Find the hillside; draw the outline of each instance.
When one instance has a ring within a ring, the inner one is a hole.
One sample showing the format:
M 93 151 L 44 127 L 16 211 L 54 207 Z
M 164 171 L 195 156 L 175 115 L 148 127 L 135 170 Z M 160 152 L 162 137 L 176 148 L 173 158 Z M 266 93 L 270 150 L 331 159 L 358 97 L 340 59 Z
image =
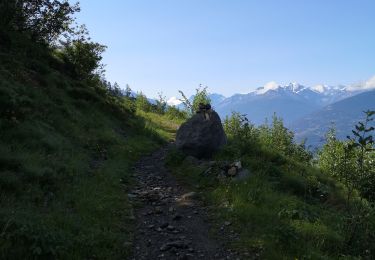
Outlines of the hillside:
M 357 197 L 358 193 L 352 193 L 344 183 L 316 164 L 312 164 L 311 155 L 293 142 L 293 137 L 276 118 L 269 126 L 249 127 L 240 116 L 229 121 L 225 121 L 224 126 L 229 139 L 228 144 L 209 161 L 188 159 L 178 150 L 171 151 L 167 160 L 168 167 L 182 183 L 194 190 L 205 203 L 213 224 L 212 231 L 217 237 L 223 238 L 232 250 L 241 254 L 240 259 L 372 259 L 375 254 L 373 231 L 375 230 L 373 209 L 365 199 Z M 344 165 L 340 149 L 333 147 L 334 151 L 329 150 L 327 155 L 333 158 L 327 162 L 328 167 L 348 167 L 348 164 Z M 227 172 L 225 166 L 234 162 L 244 168 L 247 175 L 231 177 L 232 173 Z M 367 177 L 372 180 L 374 175 L 373 160 L 371 160 Z M 352 175 L 354 171 L 352 167 L 350 172 L 343 172 Z
M 374 120 L 375 111 L 368 111 L 365 123 L 354 124 L 350 119 L 357 116 L 357 108 L 373 109 L 374 91 L 356 95 L 345 88 L 321 86 L 308 88 L 296 83 L 282 86 L 272 83 L 244 95 L 240 94 L 227 98 L 219 94 L 208 94 L 207 87 L 196 89 L 196 95 L 190 98 L 192 106 L 184 111 L 168 105 L 165 97 L 159 93 L 159 99 L 150 99 L 141 92 L 134 93 L 129 86 L 123 91 L 118 84 L 106 81 L 102 59 L 106 46 L 92 41 L 85 26 L 76 26 L 74 14 L 80 10 L 79 5 L 64 0 L 28 1 L 9 0 L 0 2 L 0 132 L 0 259 L 256 259 L 373 259 L 375 255 L 375 159 L 373 129 L 366 124 Z M 349 132 L 353 128 L 353 139 L 344 142 L 337 139 L 333 130 L 325 144 L 315 156 L 301 144 L 295 142 L 294 133 L 285 127 L 282 116 L 287 123 L 328 105 L 308 122 L 299 123 L 308 130 L 335 117 Z M 215 110 L 227 116 L 232 110 L 240 112 L 221 119 L 207 105 L 210 101 Z M 175 98 L 169 100 L 178 106 L 181 102 Z M 261 123 L 268 117 L 267 125 Z M 180 91 L 187 104 L 187 97 Z M 180 128 L 181 123 L 191 120 Z
M 164 123 L 159 118 L 155 123 L 151 123 L 143 117 L 136 115 L 131 105 L 122 99 L 112 96 L 108 90 L 94 82 L 78 80 L 71 72 L 69 65 L 57 58 L 49 48 L 44 45 L 31 42 L 26 36 L 16 33 L 9 35 L 1 34 L 0 51 L 0 228 L 0 259 L 54 259 L 115 259 L 128 255 L 130 249 L 133 218 L 131 208 L 125 192 L 132 183 L 131 167 L 141 155 L 157 148 L 171 137 L 172 130 L 164 131 L 160 124 Z
M 187 114 L 172 108 L 158 114 L 152 112 L 153 106 L 141 95 L 134 99 L 114 95 L 112 90 L 94 80 L 79 80 L 70 70 L 71 65 L 65 62 L 52 50 L 16 34 L 1 48 L 0 79 L 1 128 L 0 143 L 0 224 L 2 231 L 0 238 L 0 259 L 128 259 L 132 257 L 174 259 L 178 257 L 223 257 L 247 259 L 299 259 L 336 259 L 342 256 L 352 259 L 356 257 L 371 257 L 374 251 L 373 232 L 375 223 L 371 209 L 357 193 L 353 193 L 349 205 L 347 187 L 312 164 L 311 154 L 293 142 L 293 136 L 276 117 L 269 126 L 252 127 L 239 117 L 223 123 L 230 142 L 209 161 L 193 159 L 170 147 L 157 148 L 174 138 L 176 130 Z M 222 176 L 222 166 L 239 159 L 249 174 L 244 180 L 236 180 Z M 353 224 L 349 218 L 363 217 L 350 212 L 348 207 L 357 207 L 368 212 L 367 218 Z M 346 107 L 345 103 L 339 103 L 338 108 Z M 371 101 L 374 97 L 366 93 Z
M 337 132 L 337 137 L 340 139 L 345 139 L 347 135 L 351 134 L 351 130 L 357 122 L 363 120 L 364 115 L 362 111 L 371 110 L 375 110 L 375 91 L 369 91 L 345 99 L 332 104 L 301 118 L 302 119 L 297 120 L 291 124 L 291 128 L 296 134 L 296 139 L 299 140 L 307 139 L 307 144 L 316 147 L 322 146 L 325 142 L 325 135 L 328 131 L 329 128 L 333 126 Z

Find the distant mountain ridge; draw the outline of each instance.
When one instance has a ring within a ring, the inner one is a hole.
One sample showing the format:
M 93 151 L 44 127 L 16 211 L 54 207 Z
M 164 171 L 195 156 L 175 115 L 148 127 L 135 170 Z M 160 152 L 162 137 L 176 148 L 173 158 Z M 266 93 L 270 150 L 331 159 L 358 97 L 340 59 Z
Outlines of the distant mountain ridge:
M 237 94 L 225 99 L 216 106 L 216 111 L 223 117 L 230 115 L 233 110 L 247 115 L 252 122 L 256 124 L 260 124 L 264 122 L 265 118 L 270 118 L 275 113 L 283 119 L 288 124 L 314 111 L 327 105 L 363 92 L 365 90 L 349 90 L 344 86 L 336 86 L 320 85 L 312 87 L 307 87 L 298 83 L 292 83 L 282 86 L 272 82 L 246 94 Z
M 271 82 L 246 94 L 235 94 L 227 98 L 221 94 L 213 93 L 209 95 L 212 105 L 222 118 L 230 115 L 233 110 L 248 115 L 252 122 L 256 124 L 260 124 L 264 122 L 265 118 L 270 118 L 274 113 L 283 118 L 286 123 L 290 123 L 308 114 L 325 106 L 341 100 L 358 94 L 367 91 L 361 88 L 355 89 L 350 89 L 349 87 L 341 85 L 337 86 L 321 85 L 317 85 L 310 88 L 298 83 L 290 83 L 283 86 L 273 82 Z M 168 104 L 183 108 L 183 104 L 176 97 L 172 97 L 168 100 Z M 194 94 L 188 99 L 192 102 Z
M 306 144 L 315 147 L 321 146 L 325 141 L 325 135 L 330 127 L 335 127 L 338 139 L 344 139 L 348 135 L 352 135 L 351 129 L 354 129 L 354 125 L 360 121 L 364 120 L 364 115 L 363 111 L 370 110 L 375 110 L 375 90 L 371 90 L 339 101 L 324 107 L 292 123 L 290 127 L 295 133 L 296 140 L 299 141 L 306 139 Z M 375 121 L 370 124 L 374 125 Z
M 226 98 L 222 95 L 215 93 L 210 95 L 213 107 L 219 114 L 223 120 L 234 111 L 246 114 L 250 121 L 257 125 L 264 123 L 267 117 L 269 119 L 275 114 L 283 119 L 286 125 L 296 133 L 296 139 L 301 140 L 307 137 L 307 143 L 313 146 L 317 146 L 321 145 L 324 139 L 324 135 L 330 126 L 331 122 L 335 122 L 339 138 L 343 138 L 350 133 L 353 126 L 360 119 L 363 110 L 371 109 L 375 109 L 375 98 L 373 93 L 375 92 L 375 76 L 362 84 L 346 86 L 341 85 L 337 86 L 319 85 L 308 87 L 298 83 L 291 83 L 282 86 L 273 81 L 246 94 L 236 94 Z M 183 108 L 183 104 L 179 104 L 179 108 Z M 194 96 L 190 96 L 190 100 L 193 100 Z

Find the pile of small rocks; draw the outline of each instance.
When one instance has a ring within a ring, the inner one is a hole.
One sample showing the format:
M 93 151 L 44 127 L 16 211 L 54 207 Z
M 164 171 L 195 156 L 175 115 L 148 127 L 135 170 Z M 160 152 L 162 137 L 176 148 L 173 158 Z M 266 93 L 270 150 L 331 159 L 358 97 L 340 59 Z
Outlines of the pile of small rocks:
M 245 179 L 250 176 L 250 171 L 242 167 L 242 165 L 241 161 L 236 161 L 231 163 L 229 162 L 221 162 L 211 161 L 209 162 L 208 163 L 208 167 L 203 173 L 204 176 L 215 175 L 220 180 L 224 180 L 229 178 L 235 180 L 241 180 Z

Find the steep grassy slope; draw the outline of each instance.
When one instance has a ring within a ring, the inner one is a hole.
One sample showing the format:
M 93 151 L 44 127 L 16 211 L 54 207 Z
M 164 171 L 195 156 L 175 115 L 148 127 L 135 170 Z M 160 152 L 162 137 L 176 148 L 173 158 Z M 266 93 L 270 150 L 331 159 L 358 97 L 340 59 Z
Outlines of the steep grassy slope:
M 102 258 L 110 259 L 125 258 L 131 244 L 132 212 L 125 192 L 131 183 L 131 166 L 141 155 L 154 149 L 165 141 L 155 130 L 164 135 L 165 139 L 170 138 L 170 133 L 163 131 L 162 126 L 155 123 L 147 123 L 146 119 L 134 114 L 121 99 L 109 96 L 105 89 L 97 87 L 94 83 L 80 82 L 69 76 L 69 67 L 54 57 L 46 47 L 36 45 L 19 35 L 13 35 L 2 39 L 0 47 L 0 253 L 0 259 L 51 258 L 87 259 Z
M 240 143 L 232 141 L 214 158 L 218 165 L 227 162 L 232 162 L 240 159 L 243 166 L 251 171 L 249 178 L 241 181 L 234 181 L 229 178 L 220 180 L 215 177 L 221 172 L 219 166 L 209 167 L 208 163 L 195 164 L 188 160 L 184 160 L 185 156 L 177 151 L 170 153 L 168 161 L 168 166 L 178 178 L 198 191 L 211 209 L 212 217 L 216 223 L 215 229 L 219 237 L 226 237 L 233 247 L 248 254 L 251 259 L 372 259 L 374 250 L 373 232 L 375 220 L 373 216 L 368 219 L 359 219 L 353 234 L 352 220 L 346 213 L 346 189 L 336 181 L 310 165 L 282 155 L 276 150 L 263 146 L 259 143 Z M 229 234 L 238 234 L 238 239 L 230 238 Z

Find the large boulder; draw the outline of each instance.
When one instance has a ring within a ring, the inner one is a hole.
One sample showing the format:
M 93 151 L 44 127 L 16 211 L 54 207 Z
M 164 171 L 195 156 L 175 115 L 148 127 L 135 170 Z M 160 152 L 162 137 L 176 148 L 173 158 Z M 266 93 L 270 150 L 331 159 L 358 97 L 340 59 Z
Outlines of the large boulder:
M 181 150 L 186 154 L 193 156 L 197 158 L 209 158 L 216 151 L 227 142 L 227 139 L 219 116 L 216 112 L 211 110 L 208 114 L 202 113 L 197 113 L 187 121 L 183 123 L 177 132 L 176 140 L 176 144 L 177 148 Z

